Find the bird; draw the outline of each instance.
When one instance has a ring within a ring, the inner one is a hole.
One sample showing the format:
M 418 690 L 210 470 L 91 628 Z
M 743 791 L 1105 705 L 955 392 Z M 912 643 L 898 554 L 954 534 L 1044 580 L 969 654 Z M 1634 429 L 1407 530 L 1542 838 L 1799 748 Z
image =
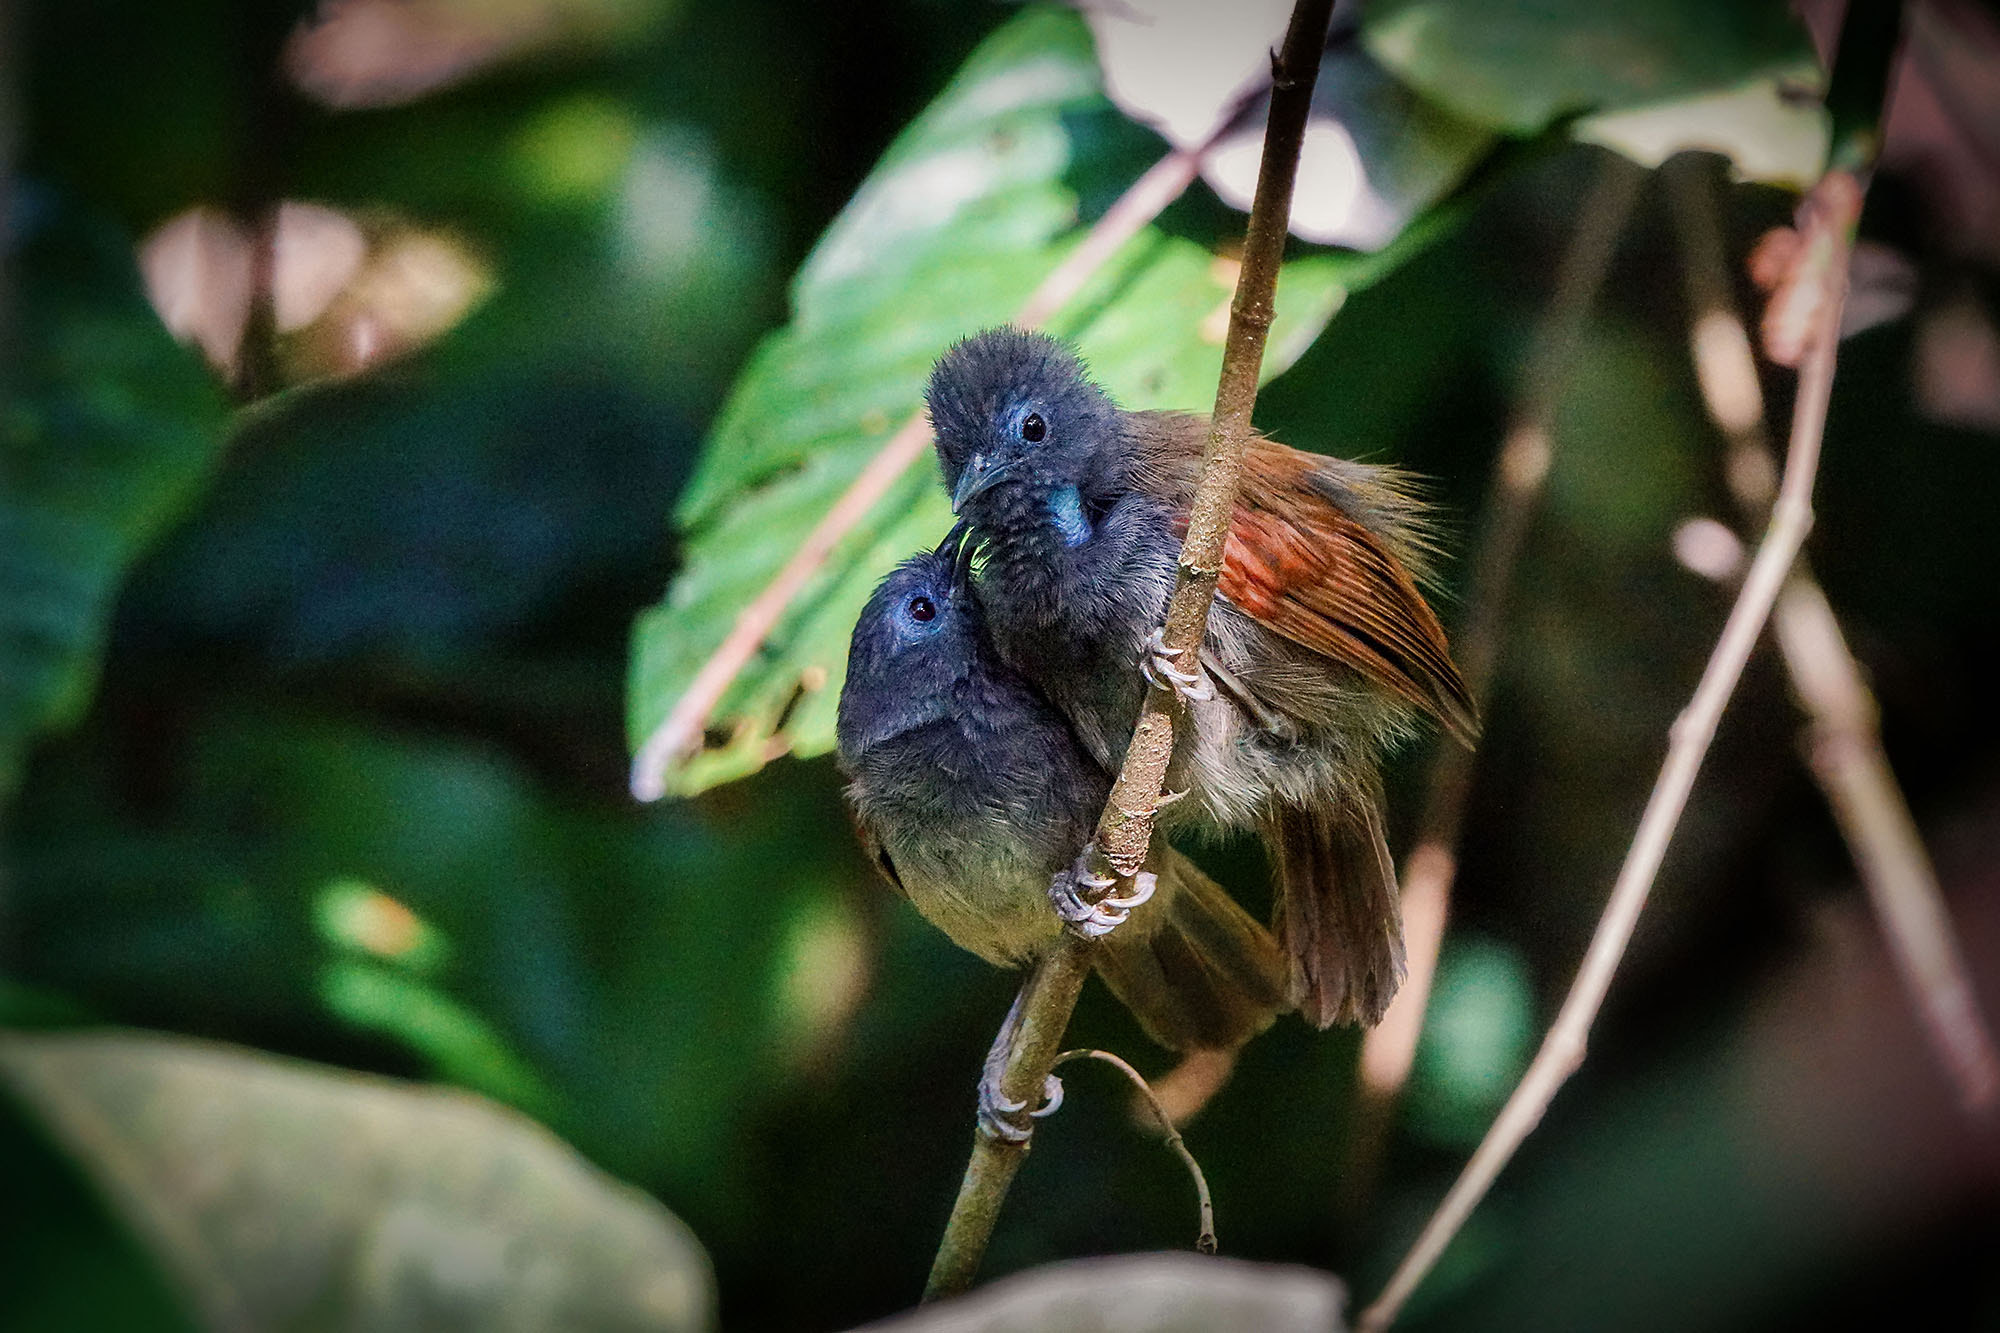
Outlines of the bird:
M 1177 726 L 1167 787 L 1185 795 L 1161 810 L 1163 825 L 1219 833 L 1256 829 L 1275 868 L 1274 924 L 1289 961 L 1289 998 L 1315 1025 L 1379 1022 L 1406 971 L 1399 898 L 1385 836 L 1379 762 L 1385 751 L 1419 733 L 1425 714 L 1469 746 L 1478 736 L 1478 716 L 1437 617 L 1418 586 L 1437 550 L 1431 521 L 1413 480 L 1399 470 L 1304 452 L 1252 433 L 1227 534 L 1218 588 L 1197 662 L 1179 661 L 1160 636 L 1201 466 L 1209 419 L 1185 412 L 1124 410 L 1093 380 L 1071 347 L 1049 335 L 1001 326 L 958 341 L 936 363 L 924 394 L 946 490 L 979 546 L 977 589 L 996 650 L 1063 714 L 1092 758 L 1111 771 L 1121 763 L 1148 688 L 1173 689 L 1188 722 Z
M 1060 713 L 994 651 L 968 574 L 970 548 L 957 528 L 938 549 L 904 561 L 877 586 L 854 627 L 836 719 L 836 752 L 862 844 L 890 884 L 957 945 L 999 967 L 1021 967 L 1037 961 L 1062 937 L 1065 922 L 1051 907 L 1051 891 L 1078 905 L 1071 928 L 1102 943 L 1092 951 L 1094 969 L 1152 1039 L 1171 1051 L 1233 1050 L 1268 1026 L 1286 1006 L 1286 963 L 1272 934 L 1186 856 L 1163 844 L 1149 860 L 1130 893 L 1085 903 L 1081 887 L 1106 887 L 1079 860 L 1111 785 L 1105 769 L 1087 753 Z M 997 1064 L 1010 1041 L 1011 1017 L 981 1083 L 981 1125 L 1013 1138 L 1004 1115 L 1022 1109 L 999 1096 Z M 1132 909 L 1149 900 L 1152 906 L 1125 924 Z

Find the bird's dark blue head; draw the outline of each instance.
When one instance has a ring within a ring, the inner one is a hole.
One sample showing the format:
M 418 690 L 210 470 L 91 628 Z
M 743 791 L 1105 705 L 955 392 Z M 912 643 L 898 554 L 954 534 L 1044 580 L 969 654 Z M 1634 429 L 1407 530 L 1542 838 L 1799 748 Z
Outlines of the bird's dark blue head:
M 861 613 L 852 635 L 845 681 L 837 710 L 837 744 L 841 760 L 850 765 L 869 749 L 915 729 L 952 716 L 959 704 L 960 686 L 977 671 L 987 652 L 980 613 L 969 582 L 970 542 L 962 525 L 935 551 L 911 558 L 884 578 Z
M 1047 335 L 1001 326 L 961 341 L 948 350 L 934 368 L 925 394 L 946 486 L 953 496 L 953 510 L 984 531 L 1048 519 L 1061 529 L 1082 523 L 1078 489 L 1087 487 L 1118 435 L 1118 409 L 1065 344 Z

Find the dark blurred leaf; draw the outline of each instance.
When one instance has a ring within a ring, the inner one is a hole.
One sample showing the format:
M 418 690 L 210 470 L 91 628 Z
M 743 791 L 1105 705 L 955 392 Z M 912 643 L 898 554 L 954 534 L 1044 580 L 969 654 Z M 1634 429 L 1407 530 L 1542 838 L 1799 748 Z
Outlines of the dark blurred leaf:
M 176 1281 L 208 1328 L 217 1330 L 458 1329 L 697 1330 L 713 1325 L 710 1265 L 691 1233 L 657 1203 L 595 1171 L 539 1126 L 472 1097 L 328 1071 L 206 1043 L 138 1034 L 0 1038 L 0 1077 L 80 1162 Z
M 165 3 L 135 3 L 130 0 L 91 0 L 76 4 L 21 6 L 17 32 L 26 59 L 20 60 L 23 121 L 32 129 L 22 147 L 22 162 L 28 171 L 110 211 L 123 224 L 139 232 L 193 200 L 230 198 L 239 180 L 254 120 L 247 112 L 251 68 L 260 46 L 274 56 L 283 31 L 315 0 L 282 0 L 246 5 L 240 0 L 169 0 Z
M 59 1027 L 86 1021 L 89 1014 L 70 998 L 59 993 L 23 984 L 0 972 L 0 1027 L 17 1028 Z
M 1565 115 L 1630 107 L 1729 89 L 1761 77 L 1810 74 L 1817 67 L 1804 29 L 1784 0 L 1545 0 L 1532 6 L 1496 5 L 1478 0 L 1377 0 L 1363 9 L 1363 36 L 1376 56 L 1417 88 L 1470 118 L 1511 133 L 1534 133 Z
M 0 1320 L 11 1333 L 71 1333 L 75 1330 L 142 1329 L 152 1333 L 196 1333 L 166 1277 L 110 1210 L 99 1193 L 23 1107 L 0 1088 L 0 1260 Z
M 856 859 L 846 838 L 828 838 L 837 799 L 822 777 L 805 784 L 814 799 L 765 790 L 749 818 L 714 819 L 693 808 L 603 810 L 556 797 L 490 748 L 243 710 L 210 715 L 184 743 L 170 782 L 177 796 L 143 816 L 99 804 L 107 777 L 86 767 L 51 768 L 23 798 L 11 852 L 9 940 L 33 963 L 22 979 L 77 996 L 101 1014 L 432 1073 L 540 1113 L 593 1157 L 627 1177 L 672 1188 L 681 1205 L 726 1212 L 739 1181 L 747 1108 L 791 1084 L 826 1039 L 822 1017 L 858 984 L 859 958 L 825 949 L 824 902 Z M 328 915 L 361 884 L 390 920 L 329 930 Z
M 634 642 L 628 721 L 635 744 L 657 726 L 735 619 L 882 443 L 916 409 L 928 366 L 953 338 L 1005 320 L 1081 234 L 1077 181 L 1132 180 L 1147 158 L 1119 148 L 1132 134 L 1104 98 L 1086 30 L 1074 14 L 1038 8 L 1019 17 L 988 41 L 891 149 L 809 258 L 794 284 L 794 323 L 761 345 L 724 410 L 677 516 L 688 534 L 687 564 L 664 604 L 641 617 Z M 714 720 L 730 739 L 673 774 L 672 788 L 691 793 L 752 771 L 778 752 L 812 755 L 828 749 L 849 630 L 872 584 L 898 559 L 942 536 L 950 521 L 929 463 L 917 465 L 840 545 L 773 634 L 762 657 L 736 681 Z M 1201 407 L 1212 398 L 1232 274 L 1207 247 L 1154 226 L 1132 241 L 1054 325 L 1079 341 L 1095 372 L 1113 393 L 1129 403 Z M 1330 318 L 1349 286 L 1383 267 L 1375 257 L 1314 255 L 1288 265 L 1265 369 L 1274 374 L 1292 362 Z
M 577 588 L 658 559 L 658 508 L 671 494 L 685 463 L 678 417 L 611 377 L 554 370 L 535 376 L 466 365 L 464 356 L 445 356 L 396 375 L 303 391 L 261 406 L 240 432 L 236 455 L 195 524 L 164 548 L 135 591 L 147 617 L 209 638 L 246 641 L 281 666 L 311 666 L 372 656 L 430 668 L 452 666 L 563 610 Z
M 1338 1278 L 1306 1268 L 1265 1265 L 1191 1255 L 1149 1254 L 1061 1263 L 1021 1273 L 947 1303 L 868 1326 L 867 1333 L 1011 1333 L 1029 1329 L 1050 1333 L 1113 1333 L 1142 1329 L 1152 1333 L 1344 1333 L 1346 1292 Z
M 143 297 L 128 242 L 113 230 L 34 195 L 22 211 L 23 238 L 9 258 L 17 314 L 0 418 L 0 796 L 17 784 L 23 746 L 37 731 L 74 722 L 90 698 L 114 598 L 127 566 L 189 502 L 223 444 L 224 398 L 196 355 L 176 346 Z

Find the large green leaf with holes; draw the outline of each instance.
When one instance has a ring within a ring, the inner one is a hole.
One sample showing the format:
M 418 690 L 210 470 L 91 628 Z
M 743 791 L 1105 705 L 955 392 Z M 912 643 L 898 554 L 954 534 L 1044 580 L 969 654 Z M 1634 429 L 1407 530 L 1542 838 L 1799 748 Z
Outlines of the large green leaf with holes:
M 1037 7 L 998 30 L 900 137 L 819 242 L 794 280 L 792 322 L 763 342 L 738 380 L 678 511 L 685 563 L 663 602 L 639 618 L 633 648 L 627 723 L 636 748 L 654 733 L 739 616 L 885 442 L 917 411 L 929 365 L 955 338 L 1008 319 L 1124 187 L 1160 157 L 1164 145 L 1122 118 L 1105 97 L 1086 27 L 1071 11 Z M 873 584 L 899 559 L 940 540 L 951 518 L 927 454 L 838 542 L 712 714 L 704 749 L 679 758 L 667 774 L 667 790 L 688 794 L 747 774 L 780 753 L 810 755 L 828 750 L 850 628 Z M 1220 255 L 1240 236 L 1241 217 L 1190 202 L 1130 240 L 1050 323 L 1053 331 L 1076 340 L 1095 374 L 1127 406 L 1206 407 L 1213 397 L 1234 270 Z M 1285 266 L 1265 369 L 1275 375 L 1303 353 L 1352 289 L 1395 264 L 1427 229 L 1427 215 L 1400 242 L 1372 255 L 1305 251 Z

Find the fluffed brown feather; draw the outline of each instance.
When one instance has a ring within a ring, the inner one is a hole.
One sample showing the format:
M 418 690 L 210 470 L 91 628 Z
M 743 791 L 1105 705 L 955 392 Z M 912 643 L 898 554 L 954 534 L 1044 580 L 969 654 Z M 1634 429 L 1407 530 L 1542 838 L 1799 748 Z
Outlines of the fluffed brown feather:
M 1477 714 L 1440 624 L 1418 587 L 1409 565 L 1424 558 L 1429 546 L 1418 503 L 1396 471 L 1344 463 L 1253 435 L 1246 447 L 1241 485 L 1225 548 L 1218 591 L 1243 612 L 1281 636 L 1359 672 L 1382 688 L 1431 714 L 1457 739 L 1470 746 L 1478 735 Z M 1198 479 L 1206 420 L 1183 413 L 1136 413 L 1131 465 L 1137 486 L 1187 507 Z
M 1323 459 L 1259 437 L 1247 448 L 1243 480 L 1227 540 L 1218 590 L 1247 614 L 1280 635 L 1354 669 L 1383 688 L 1432 714 L 1458 740 L 1471 745 L 1478 734 L 1475 708 L 1450 653 L 1446 635 L 1411 574 L 1379 535 L 1331 501 L 1322 491 Z

